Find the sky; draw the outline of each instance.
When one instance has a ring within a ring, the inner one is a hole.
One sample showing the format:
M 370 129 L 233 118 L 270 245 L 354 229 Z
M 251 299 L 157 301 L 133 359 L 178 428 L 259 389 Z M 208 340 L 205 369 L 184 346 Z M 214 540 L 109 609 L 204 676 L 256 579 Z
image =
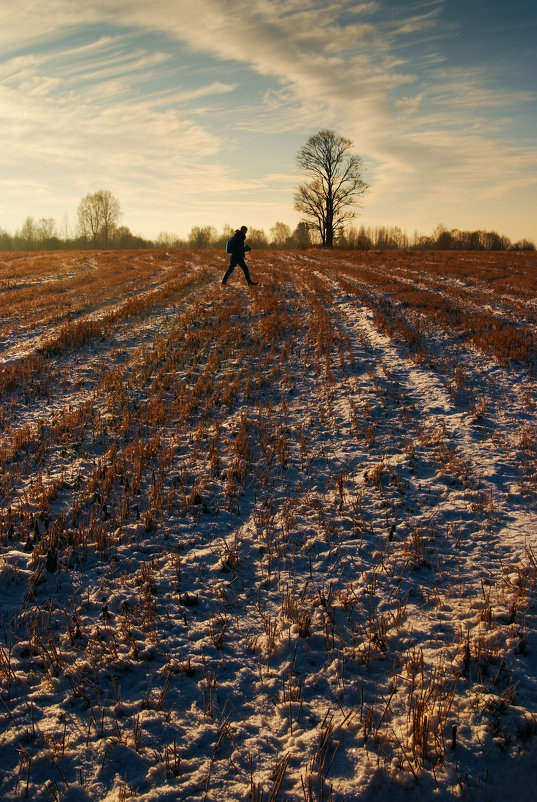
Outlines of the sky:
M 352 152 L 362 157 L 368 190 L 354 224 L 358 226 L 398 226 L 408 233 L 431 233 L 439 223 L 447 228 L 494 230 L 516 241 L 524 237 L 537 240 L 537 8 L 526 0 L 441 0 L 338 2 L 325 0 L 107 0 L 0 0 L 0 228 L 14 234 L 28 218 L 54 217 L 61 237 L 74 232 L 78 203 L 87 193 L 109 189 L 121 203 L 122 221 L 135 234 L 154 239 L 163 231 L 185 238 L 193 226 L 269 228 L 280 220 L 294 228 L 301 218 L 293 207 L 293 195 L 301 178 L 296 165 L 296 152 L 318 129 L 329 128 L 352 141 Z

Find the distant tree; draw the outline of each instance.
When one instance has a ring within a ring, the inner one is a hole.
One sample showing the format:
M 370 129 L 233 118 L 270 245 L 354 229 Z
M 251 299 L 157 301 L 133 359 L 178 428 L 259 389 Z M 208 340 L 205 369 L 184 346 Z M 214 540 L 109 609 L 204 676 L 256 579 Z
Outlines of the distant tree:
M 178 235 L 173 233 L 163 231 L 158 234 L 155 244 L 159 247 L 167 248 L 171 248 L 178 247 L 180 243 L 180 239 Z
M 94 245 L 101 245 L 108 246 L 116 230 L 121 214 L 119 202 L 109 190 L 100 190 L 94 193 L 86 195 L 79 203 L 77 215 L 80 236 L 86 240 L 91 240 Z
M 407 239 L 406 236 L 399 227 L 380 226 L 374 229 L 373 238 L 376 248 L 383 249 L 396 249 L 406 247 L 407 243 Z
M 481 231 L 474 231 L 472 232 L 463 232 L 463 237 L 464 249 L 473 250 L 482 250 Z
M 267 237 L 264 230 L 260 229 L 250 228 L 247 234 L 247 243 L 253 248 L 260 249 L 268 247 L 268 242 Z
M 36 225 L 36 244 L 38 248 L 51 250 L 60 248 L 62 244 L 60 239 L 57 234 L 56 223 L 53 218 L 46 218 L 42 217 Z
M 512 246 L 513 250 L 528 251 L 535 251 L 536 249 L 534 242 L 525 238 L 519 241 L 518 241 Z
M 455 239 L 452 233 L 444 229 L 439 235 L 436 240 L 436 247 L 440 250 L 449 250 L 453 248 L 454 243 Z
M 365 250 L 369 250 L 373 244 L 370 236 L 362 225 L 358 231 L 355 227 L 349 228 L 345 235 L 346 243 L 346 247 L 352 249 Z
M 5 251 L 13 249 L 13 241 L 11 236 L 8 232 L 3 229 L 0 229 L 0 250 Z
M 28 216 L 25 221 L 20 231 L 17 235 L 17 237 L 21 242 L 21 247 L 24 249 L 31 249 L 35 247 L 37 236 L 37 231 L 35 222 L 32 217 Z
M 307 223 L 301 220 L 298 224 L 295 230 L 292 235 L 292 238 L 295 245 L 300 248 L 305 248 L 311 246 L 311 236 L 310 229 Z
M 271 244 L 272 245 L 278 248 L 283 248 L 289 245 L 291 238 L 291 230 L 289 226 L 282 222 L 277 222 L 270 228 Z
M 372 246 L 372 242 L 368 232 L 367 233 L 364 227 L 365 226 L 361 226 L 358 232 L 356 243 L 356 248 L 363 250 L 369 250 Z
M 494 231 L 492 232 L 483 232 L 481 237 L 482 247 L 486 250 L 507 250 L 511 244 L 508 238 L 500 235 Z
M 115 229 L 113 239 L 111 244 L 115 247 L 122 249 L 137 249 L 149 247 L 153 244 L 145 240 L 141 237 L 133 234 L 128 226 L 120 226 Z
M 217 238 L 217 230 L 212 226 L 206 226 L 202 227 L 196 226 L 192 228 L 188 238 L 188 242 L 191 247 L 198 248 L 205 248 L 214 246 Z
M 73 233 L 69 218 L 66 212 L 63 217 L 60 236 L 64 241 L 67 244 L 69 240 L 73 237 Z
M 420 235 L 416 234 L 415 241 L 416 247 L 426 250 L 432 249 L 435 245 L 434 241 L 433 241 L 432 237 L 425 235 Z
M 217 237 L 214 243 L 214 247 L 221 249 L 225 249 L 226 244 L 229 239 L 233 236 L 235 231 L 230 224 L 225 224 L 222 229 L 221 233 Z
M 368 187 L 362 177 L 362 163 L 360 158 L 350 152 L 352 142 L 331 130 L 323 129 L 308 139 L 305 145 L 300 148 L 297 154 L 297 166 L 305 173 L 308 180 L 304 183 L 300 184 L 295 195 L 295 209 L 304 215 L 309 226 L 319 232 L 323 246 L 332 247 L 335 235 L 343 229 L 345 223 L 356 216 L 355 208 Z
M 43 243 L 56 237 L 56 224 L 54 218 L 43 218 L 38 221 L 36 228 L 36 236 L 38 241 Z

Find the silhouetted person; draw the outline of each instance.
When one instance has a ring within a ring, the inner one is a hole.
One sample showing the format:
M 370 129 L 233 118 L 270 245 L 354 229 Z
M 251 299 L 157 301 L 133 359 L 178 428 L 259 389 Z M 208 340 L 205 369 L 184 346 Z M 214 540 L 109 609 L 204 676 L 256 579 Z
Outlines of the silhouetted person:
M 222 285 L 225 286 L 228 279 L 236 266 L 239 265 L 243 270 L 246 280 L 249 285 L 255 285 L 258 283 L 251 280 L 248 268 L 244 260 L 245 252 L 250 251 L 250 247 L 245 244 L 247 227 L 243 225 L 240 229 L 236 230 L 234 235 L 229 241 L 227 245 L 227 250 L 231 254 L 228 268 L 222 280 Z

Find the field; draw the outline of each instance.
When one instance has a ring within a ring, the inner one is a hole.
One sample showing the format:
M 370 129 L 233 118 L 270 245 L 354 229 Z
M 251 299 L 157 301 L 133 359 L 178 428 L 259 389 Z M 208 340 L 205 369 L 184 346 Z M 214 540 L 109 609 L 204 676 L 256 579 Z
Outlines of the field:
M 211 250 L 0 254 L 0 605 L 0 798 L 44 800 L 248 800 L 252 802 L 344 800 L 534 800 L 537 771 L 537 257 L 532 253 L 263 251 L 250 254 L 250 268 L 260 286 L 248 288 L 240 270 L 221 288 L 226 256 Z

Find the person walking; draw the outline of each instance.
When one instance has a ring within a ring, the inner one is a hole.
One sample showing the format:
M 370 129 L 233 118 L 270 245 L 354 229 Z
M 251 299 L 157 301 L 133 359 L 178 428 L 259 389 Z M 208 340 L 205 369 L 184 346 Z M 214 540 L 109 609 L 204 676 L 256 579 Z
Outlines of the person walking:
M 236 266 L 239 265 L 243 270 L 247 283 L 252 286 L 257 285 L 258 282 L 252 281 L 249 272 L 248 267 L 244 259 L 245 253 L 251 250 L 249 246 L 245 244 L 247 229 L 246 225 L 236 230 L 234 236 L 228 241 L 226 249 L 231 255 L 228 268 L 222 280 L 222 286 L 225 286 L 228 279 Z

